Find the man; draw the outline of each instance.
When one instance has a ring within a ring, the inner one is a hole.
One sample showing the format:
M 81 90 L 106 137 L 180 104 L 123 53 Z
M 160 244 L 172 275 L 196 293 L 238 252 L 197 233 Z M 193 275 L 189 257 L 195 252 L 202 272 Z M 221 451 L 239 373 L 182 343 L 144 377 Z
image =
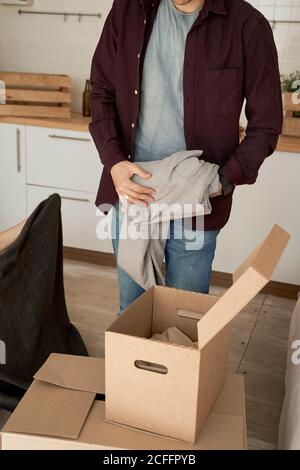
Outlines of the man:
M 217 235 L 229 218 L 234 186 L 255 183 L 261 163 L 275 150 L 282 125 L 282 106 L 277 54 L 270 25 L 263 15 L 243 0 L 115 0 L 107 20 L 93 59 L 91 78 L 92 86 L 91 108 L 92 118 L 90 130 L 105 168 L 102 176 L 96 204 L 117 204 L 118 196 L 125 197 L 129 202 L 146 205 L 155 200 L 155 193 L 146 183 L 150 176 L 139 167 L 138 162 L 165 158 L 178 150 L 203 150 L 203 160 L 220 165 L 220 190 L 212 199 L 212 215 L 205 216 L 203 243 L 196 251 L 187 251 L 185 237 L 178 239 L 174 236 L 175 224 L 171 223 L 170 236 L 166 246 L 166 285 L 196 292 L 208 292 Z M 121 311 L 144 291 L 119 268 L 120 297 Z M 239 143 L 239 118 L 245 98 L 248 123 L 244 140 Z M 135 174 L 145 178 L 145 186 L 134 184 L 131 177 Z M 117 255 L 118 238 L 113 243 Z

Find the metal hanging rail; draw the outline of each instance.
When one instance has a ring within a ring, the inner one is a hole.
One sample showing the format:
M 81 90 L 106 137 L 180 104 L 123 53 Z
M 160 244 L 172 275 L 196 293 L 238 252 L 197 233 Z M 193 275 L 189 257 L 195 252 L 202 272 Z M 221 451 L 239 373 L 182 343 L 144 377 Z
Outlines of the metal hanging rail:
M 78 17 L 78 21 L 80 22 L 81 21 L 83 17 L 95 17 L 100 19 L 102 17 L 101 13 L 81 13 L 67 12 L 47 11 L 25 10 L 19 9 L 18 12 L 19 15 L 25 14 L 40 15 L 47 15 L 62 16 L 64 17 L 64 21 L 67 21 L 68 16 L 74 16 Z M 276 24 L 300 24 L 300 20 L 269 20 L 270 23 L 273 29 L 276 27 Z
M 300 24 L 300 20 L 269 20 L 270 23 L 273 29 L 275 29 L 277 23 L 278 24 Z
M 101 18 L 101 13 L 82 13 L 66 12 L 46 11 L 41 11 L 31 10 L 33 11 L 19 9 L 18 12 L 19 15 L 25 14 L 40 15 L 47 15 L 62 16 L 64 17 L 64 21 L 67 21 L 67 18 L 73 16 L 78 17 L 78 21 L 80 22 L 81 21 L 83 17 L 92 17 Z

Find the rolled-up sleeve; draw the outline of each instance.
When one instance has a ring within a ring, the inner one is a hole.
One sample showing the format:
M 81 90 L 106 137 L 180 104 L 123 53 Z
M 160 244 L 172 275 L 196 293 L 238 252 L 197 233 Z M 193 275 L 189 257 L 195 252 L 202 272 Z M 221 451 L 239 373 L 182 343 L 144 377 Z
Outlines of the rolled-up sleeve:
M 89 129 L 98 151 L 102 162 L 107 171 L 110 172 L 111 168 L 117 163 L 126 160 L 122 147 L 122 142 L 118 130 L 120 128 L 116 104 L 116 90 L 115 86 L 116 72 L 116 62 L 119 24 L 118 23 L 118 1 L 115 0 L 112 8 L 106 20 L 101 37 L 93 57 L 91 72 L 91 100 L 90 104 L 91 108 L 92 121 L 89 126 Z
M 278 64 L 278 57 L 271 27 L 266 19 L 261 17 L 244 40 L 244 95 L 246 99 L 246 106 L 245 111 L 248 122 L 245 138 L 231 155 L 229 159 L 220 171 L 231 184 L 252 184 L 256 181 L 259 169 L 265 159 L 275 151 L 282 128 L 283 111 L 279 69 Z

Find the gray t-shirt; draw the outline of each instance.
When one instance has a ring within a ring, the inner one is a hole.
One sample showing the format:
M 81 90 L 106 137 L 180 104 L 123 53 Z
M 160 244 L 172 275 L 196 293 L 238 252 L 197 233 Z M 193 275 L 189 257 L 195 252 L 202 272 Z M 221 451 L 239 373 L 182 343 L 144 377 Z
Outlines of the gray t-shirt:
M 147 49 L 145 59 L 142 81 L 139 113 L 134 146 L 134 161 L 145 161 L 160 160 L 178 151 L 185 150 L 186 146 L 184 129 L 183 68 L 187 35 L 199 14 L 200 9 L 188 14 L 179 12 L 170 0 L 161 0 L 157 15 Z

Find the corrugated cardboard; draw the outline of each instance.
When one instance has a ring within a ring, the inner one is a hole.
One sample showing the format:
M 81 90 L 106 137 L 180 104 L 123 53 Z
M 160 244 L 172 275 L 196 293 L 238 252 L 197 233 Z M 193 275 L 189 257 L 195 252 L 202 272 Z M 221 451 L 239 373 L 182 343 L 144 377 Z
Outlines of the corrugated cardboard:
M 283 229 L 276 225 L 267 237 L 237 270 L 234 275 L 234 284 L 221 298 L 161 287 L 154 287 L 139 298 L 109 327 L 106 333 L 106 420 L 192 443 L 196 442 L 212 407 L 226 379 L 228 358 L 229 323 L 253 298 L 268 282 L 289 240 L 289 236 Z M 174 326 L 178 328 L 194 342 L 198 341 L 198 349 L 166 343 L 151 339 L 152 335 Z M 148 365 L 144 368 L 140 368 L 143 363 Z
M 198 345 L 199 349 L 203 348 L 224 326 L 228 325 L 231 321 L 245 306 L 250 300 L 256 296 L 269 281 L 285 249 L 290 237 L 281 227 L 275 225 L 270 233 L 267 237 L 249 256 L 233 274 L 234 284 L 222 297 L 218 303 L 198 322 Z
M 241 450 L 246 448 L 244 379 L 240 375 L 228 378 L 205 425 L 196 446 L 105 422 L 105 402 L 95 400 L 95 392 L 104 393 L 104 359 L 83 358 L 61 355 L 52 355 L 37 375 L 34 382 L 2 431 L 2 450 L 97 450 L 101 449 L 144 450 L 207 450 L 226 449 Z M 90 398 L 86 401 L 84 395 L 77 395 L 84 393 Z M 83 391 L 83 380 L 88 389 Z M 93 395 L 92 404 L 89 404 Z
M 17 430 L 21 433 L 47 435 L 77 439 L 83 424 L 93 404 L 97 393 L 104 393 L 104 378 L 103 359 L 98 359 L 67 355 L 52 354 L 44 365 L 36 375 L 34 381 L 18 407 L 18 411 L 12 415 L 7 424 L 7 430 Z
M 39 371 L 35 374 L 34 378 L 38 380 L 57 385 L 67 389 L 81 390 L 87 392 L 100 393 L 104 393 L 104 377 L 102 367 L 103 359 L 95 358 L 89 358 L 88 361 L 86 357 L 69 355 L 51 354 L 49 358 Z M 101 366 L 99 369 L 99 363 Z

